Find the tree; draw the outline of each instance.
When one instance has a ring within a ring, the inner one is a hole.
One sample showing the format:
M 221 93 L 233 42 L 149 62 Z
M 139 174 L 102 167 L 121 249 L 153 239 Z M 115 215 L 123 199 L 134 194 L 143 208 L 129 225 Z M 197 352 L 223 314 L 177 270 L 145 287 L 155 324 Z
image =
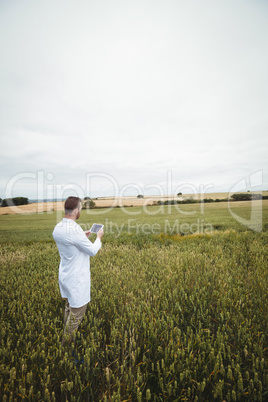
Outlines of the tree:
M 25 197 L 16 197 L 12 198 L 9 198 L 2 200 L 1 206 L 3 207 L 10 206 L 28 205 L 29 203 L 29 199 Z
M 252 199 L 251 194 L 247 193 L 235 193 L 237 194 L 232 194 L 231 196 L 231 200 L 234 201 L 247 201 Z
M 91 197 L 86 197 L 85 196 L 84 201 L 82 205 L 82 209 L 91 209 L 95 208 L 96 204 L 95 203 L 92 199 L 89 198 Z

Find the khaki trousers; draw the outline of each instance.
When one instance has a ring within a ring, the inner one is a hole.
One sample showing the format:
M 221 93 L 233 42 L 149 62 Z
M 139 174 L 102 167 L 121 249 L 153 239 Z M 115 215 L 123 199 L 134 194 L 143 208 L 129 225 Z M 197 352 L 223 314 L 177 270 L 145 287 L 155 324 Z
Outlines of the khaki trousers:
M 69 342 L 69 343 L 74 342 L 75 338 L 76 331 L 78 328 L 82 320 L 87 308 L 87 304 L 79 308 L 74 308 L 70 306 L 68 301 L 69 300 L 65 299 L 64 322 L 64 332 L 62 344 L 64 345 L 68 338 Z

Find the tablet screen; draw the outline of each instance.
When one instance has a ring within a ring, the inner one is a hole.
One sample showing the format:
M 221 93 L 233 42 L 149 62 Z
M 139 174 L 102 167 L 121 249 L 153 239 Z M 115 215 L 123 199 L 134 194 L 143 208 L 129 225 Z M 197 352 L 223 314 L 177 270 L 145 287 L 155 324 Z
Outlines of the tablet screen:
M 92 233 L 97 233 L 102 227 L 103 229 L 103 225 L 102 224 L 98 224 L 94 223 L 90 229 L 91 234 Z

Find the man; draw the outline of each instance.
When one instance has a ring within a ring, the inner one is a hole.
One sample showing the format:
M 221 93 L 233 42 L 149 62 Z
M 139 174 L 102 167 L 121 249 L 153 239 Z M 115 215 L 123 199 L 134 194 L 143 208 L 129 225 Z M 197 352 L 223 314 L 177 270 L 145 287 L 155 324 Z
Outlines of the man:
M 71 196 L 67 198 L 64 205 L 65 211 L 65 215 L 61 222 L 56 225 L 53 232 L 53 237 L 57 245 L 60 254 L 59 277 L 59 284 L 61 295 L 66 301 L 64 319 L 64 332 L 62 345 L 65 345 L 67 340 L 69 345 L 75 341 L 75 334 L 86 311 L 87 305 L 90 300 L 90 256 L 95 256 L 101 247 L 101 240 L 104 234 L 102 228 L 97 234 L 97 238 L 93 244 L 88 238 L 90 231 L 83 231 L 81 227 L 75 222 L 80 216 L 82 206 L 80 198 Z

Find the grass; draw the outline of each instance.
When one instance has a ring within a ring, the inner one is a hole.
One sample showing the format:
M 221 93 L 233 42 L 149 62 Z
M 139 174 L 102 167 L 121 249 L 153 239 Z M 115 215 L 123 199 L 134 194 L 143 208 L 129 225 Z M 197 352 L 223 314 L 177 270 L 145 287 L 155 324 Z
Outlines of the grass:
M 99 222 L 105 225 L 105 233 L 104 242 L 116 238 L 120 237 L 120 235 L 130 233 L 138 235 L 145 235 L 154 234 L 158 235 L 162 232 L 168 232 L 189 234 L 195 232 L 205 232 L 230 230 L 241 231 L 247 229 L 231 215 L 227 203 L 213 203 L 211 204 L 204 204 L 161 206 L 153 206 L 145 208 L 139 207 L 131 207 L 123 208 L 83 210 L 80 218 L 78 222 L 85 230 L 90 228 L 93 222 Z M 0 216 L 0 243 L 13 242 L 52 241 L 52 233 L 54 226 L 63 218 L 63 211 L 52 212 L 36 214 L 23 215 L 4 215 Z M 247 202 L 236 202 L 230 203 L 231 210 L 245 219 L 250 219 L 252 203 Z M 268 201 L 263 201 L 262 216 L 262 227 L 265 232 L 268 227 Z

